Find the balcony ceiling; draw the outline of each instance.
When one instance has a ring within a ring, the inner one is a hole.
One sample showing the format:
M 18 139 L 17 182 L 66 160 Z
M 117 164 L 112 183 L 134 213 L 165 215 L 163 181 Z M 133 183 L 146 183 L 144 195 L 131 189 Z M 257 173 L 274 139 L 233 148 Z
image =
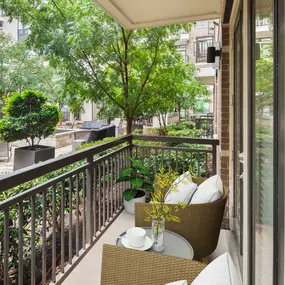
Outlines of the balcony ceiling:
M 193 21 L 199 21 L 220 18 L 222 9 L 222 0 L 144 0 L 94 0 L 119 23 L 125 28 L 131 30 L 156 26 L 160 26 Z

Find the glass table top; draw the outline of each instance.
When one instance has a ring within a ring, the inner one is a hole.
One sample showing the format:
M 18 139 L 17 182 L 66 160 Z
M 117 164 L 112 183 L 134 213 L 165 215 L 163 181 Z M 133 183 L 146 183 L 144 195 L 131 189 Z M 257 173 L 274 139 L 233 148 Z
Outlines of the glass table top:
M 190 243 L 185 239 L 179 235 L 173 232 L 166 230 L 165 229 L 164 236 L 164 249 L 163 251 L 158 253 L 162 254 L 178 257 L 190 259 L 192 260 L 194 256 L 194 251 Z M 119 246 L 123 247 L 121 240 L 121 237 L 123 237 L 127 234 L 125 230 L 116 241 L 116 245 Z M 143 227 L 146 231 L 147 236 L 151 238 L 151 228 Z M 151 247 L 148 251 L 153 252 L 154 252 Z

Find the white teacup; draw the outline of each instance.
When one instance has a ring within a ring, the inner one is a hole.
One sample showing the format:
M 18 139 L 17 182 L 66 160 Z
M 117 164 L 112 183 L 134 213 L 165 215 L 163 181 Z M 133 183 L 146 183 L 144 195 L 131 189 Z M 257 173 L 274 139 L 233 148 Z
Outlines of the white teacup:
M 129 243 L 132 247 L 138 247 L 136 248 L 142 247 L 144 246 L 146 237 L 146 231 L 142 228 L 138 227 L 134 227 L 129 229 L 128 229 L 126 233 L 126 238 L 128 239 Z

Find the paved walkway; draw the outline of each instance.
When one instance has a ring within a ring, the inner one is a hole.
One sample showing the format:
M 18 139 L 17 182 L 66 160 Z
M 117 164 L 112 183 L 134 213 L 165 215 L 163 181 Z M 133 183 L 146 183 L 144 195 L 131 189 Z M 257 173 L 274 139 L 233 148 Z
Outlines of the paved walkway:
M 12 151 L 12 156 L 9 162 L 8 163 L 6 159 L 0 158 L 0 175 L 6 174 L 12 172 L 13 172 L 14 151 L 14 149 L 15 149 L 13 146 Z M 72 151 L 72 147 L 71 145 L 55 149 L 55 157 L 57 157 L 64 154 L 68 153 Z

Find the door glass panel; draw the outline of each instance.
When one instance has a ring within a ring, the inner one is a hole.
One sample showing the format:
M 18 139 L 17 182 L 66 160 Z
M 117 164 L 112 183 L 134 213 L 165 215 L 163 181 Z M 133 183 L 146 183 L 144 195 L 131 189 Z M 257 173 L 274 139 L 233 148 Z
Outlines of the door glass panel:
M 255 124 L 253 136 L 253 161 L 254 165 L 253 174 L 253 178 L 254 228 L 254 242 L 253 263 L 255 284 L 262 285 L 273 284 L 273 201 L 273 173 L 274 169 L 273 164 L 273 152 L 274 148 L 273 139 L 273 110 L 274 78 L 273 33 L 273 0 L 256 0 L 255 7 L 255 44 L 256 58 L 254 59 L 255 89 L 253 96 L 254 109 L 253 114 Z
M 243 118 L 242 89 L 242 71 L 243 67 L 242 52 L 242 22 L 240 16 L 237 21 L 234 36 L 234 155 L 235 159 L 234 164 L 234 188 L 235 192 L 234 213 L 234 230 L 236 234 L 240 247 L 240 254 L 242 254 L 242 204 L 243 182 Z

